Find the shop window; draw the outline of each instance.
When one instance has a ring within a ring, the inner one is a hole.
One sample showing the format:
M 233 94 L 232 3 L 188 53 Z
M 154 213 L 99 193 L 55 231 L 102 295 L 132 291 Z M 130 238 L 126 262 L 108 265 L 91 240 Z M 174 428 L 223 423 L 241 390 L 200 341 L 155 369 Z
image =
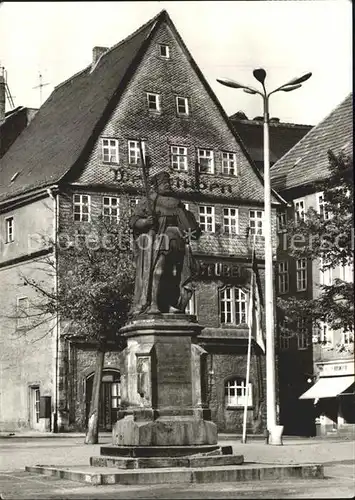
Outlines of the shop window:
M 244 407 L 246 402 L 246 396 L 247 398 L 247 402 L 248 408 L 252 406 L 253 397 L 252 392 L 252 384 L 250 383 L 248 384 L 248 392 L 247 388 L 245 379 L 241 378 L 234 378 L 226 381 L 225 384 L 225 406 L 235 408 L 240 407 Z M 247 392 L 249 393 L 247 397 Z

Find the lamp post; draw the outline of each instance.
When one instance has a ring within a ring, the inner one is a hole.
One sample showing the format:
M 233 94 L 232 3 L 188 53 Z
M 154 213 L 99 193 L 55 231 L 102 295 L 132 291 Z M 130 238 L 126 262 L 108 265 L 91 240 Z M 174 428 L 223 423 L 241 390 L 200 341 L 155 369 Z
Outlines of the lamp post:
M 240 89 L 249 94 L 257 94 L 261 96 L 263 100 L 263 138 L 264 144 L 263 148 L 264 160 L 264 213 L 265 259 L 265 321 L 266 329 L 265 333 L 266 341 L 266 393 L 267 415 L 267 428 L 269 436 L 268 444 L 278 445 L 282 444 L 281 433 L 276 420 L 276 399 L 275 376 L 275 351 L 274 318 L 273 276 L 272 245 L 271 208 L 271 194 L 269 146 L 269 99 L 271 95 L 279 91 L 288 92 L 295 90 L 301 87 L 303 83 L 311 77 L 312 73 L 308 73 L 297 78 L 295 78 L 268 93 L 265 87 L 266 70 L 260 68 L 253 71 L 254 76 L 262 86 L 262 92 L 256 89 L 225 78 L 216 80 L 221 84 L 231 88 Z

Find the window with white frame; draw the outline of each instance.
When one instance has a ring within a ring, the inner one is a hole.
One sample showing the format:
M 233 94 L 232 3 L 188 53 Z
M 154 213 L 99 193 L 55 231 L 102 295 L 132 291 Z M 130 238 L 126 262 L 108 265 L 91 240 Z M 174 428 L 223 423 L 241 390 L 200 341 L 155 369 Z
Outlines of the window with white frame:
M 214 157 L 213 150 L 205 149 L 198 149 L 198 159 L 199 169 L 201 173 L 206 173 L 213 174 L 214 172 Z
M 169 59 L 170 57 L 170 49 L 168 45 L 164 44 L 159 44 L 159 53 L 160 57 L 164 58 L 165 59 Z
M 24 328 L 28 326 L 29 322 L 29 302 L 28 297 L 18 297 L 17 299 L 16 310 L 16 314 L 17 328 Z
M 185 314 L 191 315 L 195 315 L 196 313 L 196 298 L 195 293 L 194 291 L 187 305 L 185 310 Z
M 147 98 L 148 110 L 151 111 L 159 112 L 160 110 L 160 96 L 159 94 L 151 93 L 147 93 Z
M 287 229 L 287 213 L 285 212 L 279 212 L 277 215 L 277 228 L 278 232 L 285 232 Z
M 212 206 L 201 205 L 200 207 L 199 205 L 199 224 L 201 228 L 202 231 L 206 232 L 210 232 L 214 233 L 215 231 L 215 208 L 216 207 Z
M 7 217 L 5 220 L 6 243 L 10 243 L 14 241 L 14 217 Z
M 247 323 L 247 295 L 244 291 L 239 288 L 235 287 L 226 287 L 220 290 L 220 319 L 222 324 L 232 324 L 239 325 Z
M 185 116 L 189 114 L 189 108 L 188 99 L 184 97 L 176 96 L 176 106 L 177 114 L 180 115 L 185 115 Z
M 280 294 L 288 293 L 289 289 L 289 274 L 288 261 L 282 261 L 278 263 L 278 290 Z
M 222 173 L 225 175 L 231 175 L 236 176 L 237 174 L 237 167 L 236 154 L 234 153 L 226 152 L 222 152 Z
M 296 224 L 300 222 L 305 220 L 305 203 L 304 199 L 297 199 L 299 200 L 294 200 L 294 210 L 295 222 Z
M 187 171 L 188 169 L 187 154 L 187 149 L 186 147 L 178 146 L 171 146 L 171 165 L 173 169 L 180 171 Z
M 253 235 L 263 235 L 263 229 L 264 211 L 260 210 L 250 210 L 249 213 L 249 222 L 250 234 Z
M 224 233 L 231 234 L 238 234 L 239 232 L 238 219 L 238 208 L 227 207 L 223 209 L 223 229 Z
M 247 392 L 246 380 L 242 378 L 236 378 L 225 381 L 225 407 L 244 407 L 246 402 L 248 407 L 251 407 L 253 403 L 252 385 L 250 382 L 248 385 L 248 390 Z
M 104 196 L 103 199 L 103 218 L 109 221 L 119 222 L 119 216 L 120 212 L 119 205 L 120 200 L 116 197 Z
M 323 220 L 327 220 L 331 217 L 329 217 L 329 213 L 325 208 L 324 196 L 323 192 L 317 194 L 317 210 L 319 214 Z
M 91 216 L 90 211 L 91 213 L 91 199 L 90 195 L 74 194 L 73 197 L 73 209 L 74 221 L 81 222 L 89 222 Z
M 115 164 L 119 163 L 119 142 L 117 139 L 107 138 L 102 138 L 102 161 L 105 163 L 115 163 Z
M 342 343 L 345 345 L 349 345 L 352 343 L 354 343 L 354 332 L 342 332 Z
M 140 164 L 141 158 L 141 154 L 140 141 L 130 140 L 128 142 L 128 156 L 129 164 L 136 165 Z M 143 156 L 145 153 L 145 144 L 146 143 L 142 142 L 142 146 Z
M 331 286 L 333 282 L 333 269 L 327 265 L 327 262 L 322 258 L 320 258 L 320 284 L 322 285 Z
M 305 259 L 297 259 L 296 262 L 296 287 L 297 291 L 305 291 L 307 288 L 307 260 Z
M 309 342 L 307 323 L 305 318 L 298 318 L 297 323 L 297 340 L 298 348 L 299 350 L 306 349 L 308 348 Z

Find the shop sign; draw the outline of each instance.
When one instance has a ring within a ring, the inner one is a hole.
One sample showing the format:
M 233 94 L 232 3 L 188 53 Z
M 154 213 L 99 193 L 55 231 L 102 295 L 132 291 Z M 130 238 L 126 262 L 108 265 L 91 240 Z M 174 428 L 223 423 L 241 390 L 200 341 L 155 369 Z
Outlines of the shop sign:
M 199 276 L 203 279 L 210 279 L 215 280 L 220 279 L 224 281 L 228 280 L 233 281 L 237 280 L 245 282 L 248 277 L 248 275 L 245 268 L 237 264 L 233 263 L 218 262 L 214 262 L 199 260 L 200 267 L 200 271 Z
M 350 375 L 354 374 L 354 367 L 353 363 L 348 362 L 350 363 L 336 363 L 320 365 L 319 368 L 322 377 L 325 376 Z

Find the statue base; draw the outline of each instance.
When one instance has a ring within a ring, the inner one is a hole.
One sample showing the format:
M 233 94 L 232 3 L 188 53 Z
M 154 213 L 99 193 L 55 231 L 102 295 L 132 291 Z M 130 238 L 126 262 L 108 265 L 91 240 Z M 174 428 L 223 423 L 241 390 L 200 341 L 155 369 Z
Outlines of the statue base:
M 121 447 L 192 447 L 210 445 L 217 445 L 217 427 L 211 420 L 210 411 L 206 403 L 206 390 L 203 376 L 206 351 L 192 341 L 200 332 L 202 328 L 196 321 L 195 316 L 190 316 L 180 313 L 164 313 L 140 316 L 134 319 L 122 328 L 121 333 L 127 337 L 127 347 L 121 354 L 121 364 L 124 368 L 121 380 L 121 404 L 123 408 L 119 413 L 119 419 L 113 427 L 113 445 Z

